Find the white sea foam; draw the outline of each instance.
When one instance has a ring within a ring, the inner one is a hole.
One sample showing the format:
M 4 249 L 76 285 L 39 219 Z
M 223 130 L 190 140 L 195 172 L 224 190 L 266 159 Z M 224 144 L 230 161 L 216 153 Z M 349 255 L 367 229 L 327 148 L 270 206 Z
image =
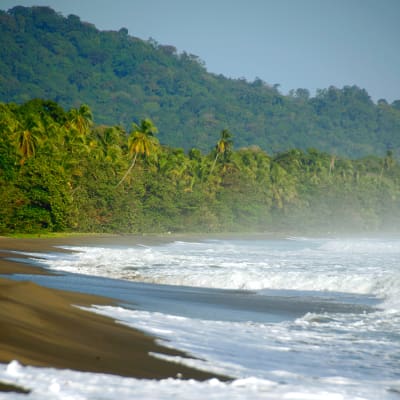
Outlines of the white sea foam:
M 12 383 L 33 390 L 26 398 L 30 400 L 71 400 L 96 399 L 109 400 L 117 398 L 121 400 L 136 398 L 145 399 L 219 399 L 223 398 L 238 399 L 319 399 L 341 399 L 394 400 L 399 383 L 398 379 L 399 371 L 400 341 L 391 341 L 388 336 L 385 341 L 383 327 L 369 315 L 347 317 L 343 314 L 323 321 L 310 314 L 295 321 L 277 324 L 268 324 L 245 322 L 208 321 L 174 316 L 158 313 L 130 310 L 119 307 L 101 306 L 92 310 L 159 337 L 164 345 L 180 349 L 192 355 L 191 359 L 159 355 L 153 355 L 179 363 L 184 363 L 192 367 L 229 375 L 233 377 L 233 381 L 225 383 L 215 379 L 204 382 L 187 381 L 178 379 L 166 379 L 161 381 L 132 379 L 101 374 L 83 373 L 73 371 L 24 367 L 15 361 L 7 365 L 0 365 L 0 381 Z M 10 395 L 0 394 L 0 399 L 8 399 Z
M 139 399 L 170 400 L 188 399 L 199 400 L 207 399 L 218 400 L 227 398 L 235 400 L 252 399 L 281 400 L 287 399 L 308 400 L 312 399 L 323 400 L 334 400 L 391 399 L 396 397 L 387 397 L 386 392 L 379 389 L 362 390 L 355 396 L 352 381 L 338 379 L 325 382 L 321 381 L 321 386 L 308 386 L 306 381 L 301 387 L 288 384 L 279 384 L 265 380 L 252 377 L 239 379 L 226 383 L 214 379 L 204 382 L 199 382 L 191 380 L 167 379 L 159 381 L 149 380 L 140 380 L 115 376 L 45 368 L 24 367 L 13 361 L 13 365 L 18 365 L 19 374 L 16 376 L 8 373 L 9 365 L 0 364 L 0 380 L 24 386 L 33 391 L 27 395 L 0 393 L 0 399 L 59 400 L 112 400 L 116 399 L 123 400 Z M 325 385 L 331 385 L 331 390 L 327 389 Z
M 107 306 L 93 308 L 95 312 L 115 318 L 123 323 L 162 338 L 164 345 L 174 347 L 193 355 L 196 359 L 180 362 L 188 362 L 190 366 L 239 378 L 249 376 L 276 382 L 280 379 L 275 373 L 277 365 L 283 367 L 283 371 L 293 377 L 287 381 L 300 385 L 301 381 L 315 378 L 340 377 L 351 380 L 363 380 L 367 382 L 375 382 L 379 370 L 380 387 L 385 382 L 393 381 L 400 375 L 400 344 L 398 332 L 392 330 L 392 323 L 400 324 L 400 315 L 395 316 L 396 321 L 385 320 L 382 315 L 368 314 L 358 315 L 336 314 L 329 317 L 322 315 L 307 315 L 294 321 L 289 321 L 282 323 L 268 323 L 211 321 L 189 318 L 176 318 L 161 313 L 132 310 Z
M 399 298 L 400 286 L 400 241 L 371 239 L 357 240 L 314 240 L 302 238 L 298 240 L 293 238 L 289 240 L 254 241 L 208 241 L 197 243 L 177 242 L 165 245 L 148 247 L 142 246 L 123 248 L 73 247 L 78 253 L 47 256 L 42 262 L 52 269 L 84 274 L 164 284 L 246 290 L 281 289 L 311 291 L 356 293 L 374 295 L 387 301 L 387 307 L 400 310 Z

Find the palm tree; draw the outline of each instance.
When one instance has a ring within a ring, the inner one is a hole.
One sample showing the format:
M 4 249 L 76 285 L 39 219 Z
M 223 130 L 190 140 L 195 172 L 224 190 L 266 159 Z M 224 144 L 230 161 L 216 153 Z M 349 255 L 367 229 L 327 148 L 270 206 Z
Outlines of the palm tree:
M 42 135 L 43 135 L 44 129 L 42 122 L 38 119 L 31 117 L 26 122 L 22 124 L 18 124 L 14 132 L 14 135 L 18 151 L 21 155 L 21 159 L 20 164 L 23 165 L 27 159 L 34 156 Z
M 93 117 L 92 113 L 90 109 L 86 104 L 83 104 L 77 109 L 74 108 L 69 111 L 69 118 L 67 122 L 68 127 L 72 128 L 77 131 L 80 136 L 86 136 L 90 129 L 93 123 Z
M 215 167 L 217 161 L 220 155 L 224 155 L 225 154 L 229 151 L 232 146 L 233 143 L 231 138 L 232 136 L 228 129 L 222 129 L 220 139 L 217 143 L 216 148 L 216 156 L 213 163 L 210 171 L 210 175 L 211 175 Z
M 155 136 L 157 134 L 158 130 L 150 119 L 147 118 L 141 121 L 140 125 L 134 124 L 132 126 L 132 130 L 128 139 L 128 150 L 130 157 L 133 157 L 132 161 L 130 166 L 124 175 L 118 183 L 116 187 L 122 184 L 122 183 L 126 178 L 132 170 L 135 165 L 138 155 L 142 155 L 148 158 L 155 150 L 158 147 L 159 143 Z
M 384 159 L 384 168 L 385 170 L 389 170 L 393 168 L 396 164 L 396 162 L 393 155 L 393 151 L 389 149 L 389 150 L 386 151 L 386 155 Z
M 84 153 L 88 154 L 90 151 L 90 146 L 88 142 L 90 129 L 93 124 L 93 118 L 91 110 L 87 105 L 84 104 L 79 107 L 79 109 L 73 108 L 68 112 L 67 119 L 64 125 L 65 130 L 63 140 L 65 146 L 69 153 L 74 154 L 74 159 L 78 160 L 78 155 Z
M 270 187 L 275 207 L 283 210 L 285 203 L 289 203 L 294 201 L 297 196 L 297 192 L 294 179 L 289 173 L 276 162 L 272 162 L 270 166 Z
M 335 168 L 335 166 L 337 159 L 337 158 L 335 154 L 331 156 L 329 168 L 329 176 L 331 175 Z

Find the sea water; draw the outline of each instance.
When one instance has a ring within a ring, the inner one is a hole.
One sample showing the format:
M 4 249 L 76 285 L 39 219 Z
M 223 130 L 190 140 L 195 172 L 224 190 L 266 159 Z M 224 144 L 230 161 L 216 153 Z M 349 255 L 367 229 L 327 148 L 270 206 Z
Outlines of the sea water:
M 120 322 L 156 336 L 163 345 L 181 350 L 193 357 L 188 359 L 157 354 L 153 356 L 232 377 L 231 382 L 221 382 L 215 379 L 204 382 L 187 381 L 176 378 L 157 381 L 136 379 L 72 371 L 24 367 L 16 362 L 0 366 L 0 380 L 14 383 L 32 389 L 27 399 L 205 399 L 400 399 L 400 239 L 326 239 L 292 238 L 272 240 L 253 239 L 205 240 L 193 242 L 179 241 L 159 245 L 105 246 L 73 247 L 74 253 L 56 253 L 41 255 L 40 264 L 65 273 L 62 277 L 31 277 L 39 283 L 52 287 L 78 290 L 115 297 L 121 301 L 120 307 L 92 306 L 91 311 L 112 317 Z M 0 394 L 0 398 L 10 398 L 9 394 Z

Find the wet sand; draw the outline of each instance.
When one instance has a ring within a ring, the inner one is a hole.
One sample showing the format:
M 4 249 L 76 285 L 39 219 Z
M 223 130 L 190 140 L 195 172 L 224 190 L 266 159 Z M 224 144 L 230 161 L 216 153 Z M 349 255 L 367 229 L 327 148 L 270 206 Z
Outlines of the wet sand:
M 116 304 L 113 299 L 45 288 L 28 281 L 16 281 L 6 278 L 0 278 L 0 362 L 7 363 L 15 359 L 23 364 L 46 367 L 65 368 L 83 371 L 99 372 L 139 378 L 159 379 L 180 376 L 186 379 L 192 378 L 200 380 L 209 379 L 216 376 L 177 364 L 155 359 L 148 352 L 184 356 L 185 354 L 158 345 L 153 338 L 135 330 L 117 323 L 111 319 L 79 309 L 75 305 L 89 306 L 93 305 Z M 110 238 L 101 237 L 38 239 L 22 239 L 0 238 L 0 275 L 17 273 L 30 274 L 49 274 L 45 270 L 15 261 L 8 261 L 8 256 L 16 259 L 17 255 L 9 251 L 42 252 L 55 251 L 54 246 L 65 245 L 110 243 Z M 134 238 L 130 237 L 122 239 L 133 244 Z M 143 238 L 139 237 L 138 242 L 143 243 Z M 120 244 L 122 238 L 116 239 Z

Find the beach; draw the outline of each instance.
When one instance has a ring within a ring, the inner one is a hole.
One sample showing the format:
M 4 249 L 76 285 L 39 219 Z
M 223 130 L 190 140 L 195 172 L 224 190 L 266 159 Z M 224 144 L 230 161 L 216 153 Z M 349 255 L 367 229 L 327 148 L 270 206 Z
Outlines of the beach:
M 161 360 L 148 354 L 157 353 L 186 357 L 183 353 L 158 345 L 155 339 L 136 330 L 117 323 L 112 319 L 83 310 L 75 306 L 108 305 L 116 305 L 116 301 L 110 298 L 45 288 L 29 281 L 17 281 L 7 278 L 0 278 L 0 363 L 8 363 L 15 359 L 26 365 L 105 373 L 138 378 L 159 379 L 170 377 L 180 377 L 188 379 L 204 380 L 216 376 L 181 365 Z M 42 253 L 55 251 L 55 246 L 89 243 L 111 242 L 111 237 L 72 237 L 70 238 L 22 239 L 0 238 L 0 274 L 49 274 L 50 272 L 36 266 L 29 266 L 29 258 L 12 251 Z M 20 258 L 20 262 L 13 259 Z
M 245 398 L 275 400 L 293 398 L 305 400 L 330 398 L 376 400 L 395 400 L 400 392 L 399 290 L 400 280 L 400 238 L 340 238 L 272 237 L 264 234 L 207 236 L 206 235 L 107 235 L 20 239 L 0 238 L 0 399 L 8 399 L 7 391 L 30 391 L 25 398 L 32 400 L 102 399 L 106 400 L 139 398 L 155 400 Z

